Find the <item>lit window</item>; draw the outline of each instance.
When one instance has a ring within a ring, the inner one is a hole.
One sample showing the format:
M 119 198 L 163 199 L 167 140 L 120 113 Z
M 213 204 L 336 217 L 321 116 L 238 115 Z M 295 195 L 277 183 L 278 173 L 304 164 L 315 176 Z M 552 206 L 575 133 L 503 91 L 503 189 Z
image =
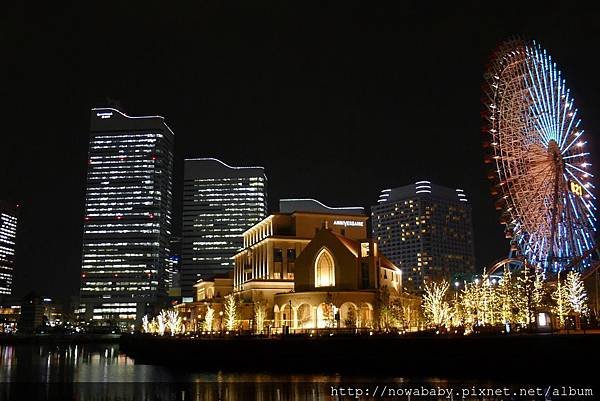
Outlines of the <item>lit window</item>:
M 330 287 L 335 285 L 335 267 L 332 255 L 328 250 L 324 248 L 319 253 L 316 259 L 315 264 L 315 287 Z
M 369 243 L 367 242 L 363 243 L 361 243 L 361 257 L 368 257 L 369 255 Z

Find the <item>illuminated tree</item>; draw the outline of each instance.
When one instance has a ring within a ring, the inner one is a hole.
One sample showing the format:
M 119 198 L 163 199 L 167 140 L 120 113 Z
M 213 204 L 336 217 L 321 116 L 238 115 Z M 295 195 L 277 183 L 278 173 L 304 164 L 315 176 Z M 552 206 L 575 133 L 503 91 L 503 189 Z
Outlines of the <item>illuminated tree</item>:
M 264 330 L 264 323 L 266 315 L 266 302 L 260 296 L 254 303 L 254 318 L 256 326 L 256 333 L 262 333 Z
M 382 286 L 379 291 L 375 306 L 377 313 L 379 325 L 379 329 L 386 331 L 391 329 L 404 328 L 407 318 L 405 315 L 404 306 L 401 298 L 391 299 L 388 286 Z
M 565 285 L 567 289 L 570 306 L 573 312 L 579 316 L 587 316 L 589 311 L 587 303 L 587 293 L 584 286 L 584 283 L 579 272 L 571 271 L 567 275 Z
M 554 301 L 554 305 L 552 307 L 552 312 L 558 317 L 560 326 L 565 327 L 566 319 L 571 311 L 571 305 L 569 295 L 569 290 L 568 286 L 562 283 L 560 277 L 560 273 L 559 271 L 557 281 L 557 286 L 555 290 L 551 295 L 551 297 Z
M 378 324 L 379 330 L 383 330 L 386 331 L 390 328 L 392 319 L 391 315 L 390 304 L 390 297 L 389 290 L 387 286 L 382 286 L 378 292 L 378 296 L 376 300 L 375 308 L 377 312 Z
M 142 319 L 142 331 L 145 333 L 149 333 L 149 326 L 150 326 L 148 317 L 149 316 L 145 315 L 144 316 Z
M 408 302 L 402 305 L 402 310 L 404 326 L 404 330 L 409 330 L 413 327 L 420 327 L 422 321 L 420 312 L 420 308 L 411 306 Z
M 162 336 L 165 334 L 167 318 L 166 312 L 162 309 L 160 313 L 157 317 L 158 330 L 158 334 Z
M 498 286 L 495 282 L 491 280 L 488 274 L 483 274 L 482 287 L 483 287 L 482 294 L 483 295 L 482 302 L 483 316 L 484 324 L 489 325 L 497 325 L 502 323 L 502 308 L 501 299 Z
M 461 299 L 456 292 L 451 307 L 451 315 L 450 326 L 455 327 L 459 327 L 464 325 L 465 321 L 465 313 Z
M 390 310 L 390 326 L 396 329 L 400 328 L 404 328 L 406 324 L 406 317 L 404 314 L 404 310 L 402 300 L 397 298 L 390 302 L 389 310 Z
M 509 268 L 505 267 L 504 273 L 502 279 L 500 280 L 496 289 L 496 293 L 499 307 L 500 322 L 504 324 L 514 323 L 515 297 L 515 289 L 512 274 Z
M 333 296 L 331 293 L 327 293 L 324 302 L 321 306 L 322 314 L 322 319 L 325 327 L 331 328 L 335 326 L 335 306 L 333 302 Z
M 484 272 L 481 279 L 476 279 L 471 283 L 465 283 L 465 287 L 454 307 L 456 313 L 460 313 L 462 316 L 458 316 L 453 320 L 457 320 L 460 317 L 467 327 L 471 328 L 476 325 L 498 325 L 502 320 L 502 299 L 499 287 L 493 283 L 488 274 Z
M 231 294 L 225 297 L 225 321 L 226 329 L 230 331 L 235 330 L 237 326 L 238 320 L 238 304 L 237 300 L 233 294 Z
M 180 331 L 181 331 L 182 325 L 182 320 L 180 316 L 179 317 L 179 312 L 175 310 L 169 310 L 166 314 L 166 324 L 170 331 L 172 336 L 176 334 Z
M 205 316 L 204 321 L 202 326 L 204 331 L 212 331 L 214 318 L 214 309 L 209 305 L 207 305 L 207 310 Z
M 451 318 L 451 308 L 447 301 L 445 300 L 449 285 L 447 281 L 443 280 L 440 284 L 435 282 L 430 285 L 426 283 L 425 286 L 425 292 L 423 296 L 423 308 L 425 317 L 428 324 L 436 327 L 447 326 L 450 324 Z
M 536 268 L 534 271 L 534 285 L 533 298 L 534 304 L 536 308 L 541 308 L 543 305 L 544 296 L 546 292 L 544 274 L 543 270 L 540 268 Z
M 481 302 L 480 303 L 481 295 L 481 287 L 478 280 L 477 280 L 472 283 L 465 283 L 465 287 L 462 292 L 460 297 L 461 311 L 463 315 L 463 320 L 466 327 L 472 330 L 473 326 L 482 324 L 481 319 L 482 314 L 480 310 Z
M 356 308 L 352 305 L 350 305 L 347 312 L 346 317 L 344 321 L 345 327 L 351 328 L 355 328 L 357 325 L 357 317 Z
M 153 318 L 150 322 L 148 326 L 148 332 L 151 333 L 158 333 L 158 323 L 156 318 Z
M 538 310 L 541 308 L 544 295 L 544 290 L 543 273 L 540 268 L 526 265 L 522 267 L 521 274 L 517 279 L 515 303 L 518 309 L 517 322 L 523 325 L 530 326 L 535 323 Z

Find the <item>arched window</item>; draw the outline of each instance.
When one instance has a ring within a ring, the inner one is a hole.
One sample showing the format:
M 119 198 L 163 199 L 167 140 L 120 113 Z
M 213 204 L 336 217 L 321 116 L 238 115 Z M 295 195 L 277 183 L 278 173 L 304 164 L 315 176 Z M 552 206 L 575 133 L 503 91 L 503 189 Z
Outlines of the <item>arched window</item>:
M 335 285 L 335 267 L 333 258 L 330 252 L 324 247 L 319 253 L 315 261 L 315 287 L 330 287 Z

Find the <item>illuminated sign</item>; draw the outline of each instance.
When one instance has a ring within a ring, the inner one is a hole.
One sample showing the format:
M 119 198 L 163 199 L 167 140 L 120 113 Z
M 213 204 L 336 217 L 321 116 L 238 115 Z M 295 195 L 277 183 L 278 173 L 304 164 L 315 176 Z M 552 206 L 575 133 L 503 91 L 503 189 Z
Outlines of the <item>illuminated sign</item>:
M 340 220 L 337 220 L 333 222 L 333 225 L 348 227 L 348 226 L 363 227 L 365 222 L 361 221 L 341 220 Z
M 572 181 L 569 181 L 569 188 L 570 192 L 571 192 L 578 196 L 583 196 L 583 192 L 584 190 L 582 186 L 576 182 Z
M 114 114 L 111 112 L 98 112 L 97 115 L 97 117 L 101 117 L 103 119 L 112 118 L 110 117 Z

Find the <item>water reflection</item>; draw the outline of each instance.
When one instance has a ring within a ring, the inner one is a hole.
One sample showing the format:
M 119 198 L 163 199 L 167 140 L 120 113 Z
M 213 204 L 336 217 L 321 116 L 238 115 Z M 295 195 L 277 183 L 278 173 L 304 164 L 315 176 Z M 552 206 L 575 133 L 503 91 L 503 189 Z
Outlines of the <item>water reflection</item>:
M 130 358 L 119 351 L 118 345 L 108 344 L 82 344 L 76 345 L 0 345 L 0 400 L 34 400 L 74 399 L 79 401 L 94 400 L 179 400 L 183 401 L 194 400 L 265 400 L 321 400 L 330 399 L 330 385 L 341 381 L 340 376 L 304 375 L 232 374 L 216 373 L 196 373 L 160 366 L 137 364 Z
M 119 351 L 118 344 L 81 344 L 77 345 L 16 345 L 0 346 L 0 400 L 57 400 L 98 401 L 103 400 L 136 401 L 140 400 L 215 401 L 242 400 L 273 401 L 304 400 L 308 401 L 329 400 L 374 399 L 365 395 L 359 398 L 352 396 L 332 396 L 332 388 L 360 387 L 364 390 L 374 388 L 374 381 L 396 388 L 404 386 L 420 386 L 446 388 L 457 384 L 440 379 L 432 379 L 416 382 L 397 377 L 375 378 L 371 376 L 353 377 L 336 375 L 270 374 L 205 373 L 154 365 L 136 364 L 134 360 Z M 407 399 L 406 397 L 377 397 L 378 400 Z M 445 396 L 427 397 L 421 399 L 450 399 Z M 494 386 L 490 383 L 477 382 L 477 386 Z M 467 398 L 484 400 L 484 397 Z

